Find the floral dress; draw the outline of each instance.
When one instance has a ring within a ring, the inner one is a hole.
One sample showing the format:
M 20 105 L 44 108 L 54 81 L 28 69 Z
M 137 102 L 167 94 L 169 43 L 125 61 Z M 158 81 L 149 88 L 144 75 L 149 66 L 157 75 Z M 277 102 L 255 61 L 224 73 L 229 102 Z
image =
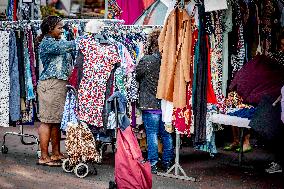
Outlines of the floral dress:
M 98 43 L 92 36 L 88 36 L 79 40 L 79 46 L 84 56 L 83 75 L 84 75 L 81 81 L 78 93 L 79 107 L 79 116 L 80 120 L 85 122 L 93 126 L 99 127 L 103 127 L 103 121 L 102 116 L 105 97 L 106 87 L 107 81 L 111 73 L 114 64 L 120 62 L 120 58 L 115 45 L 103 45 Z

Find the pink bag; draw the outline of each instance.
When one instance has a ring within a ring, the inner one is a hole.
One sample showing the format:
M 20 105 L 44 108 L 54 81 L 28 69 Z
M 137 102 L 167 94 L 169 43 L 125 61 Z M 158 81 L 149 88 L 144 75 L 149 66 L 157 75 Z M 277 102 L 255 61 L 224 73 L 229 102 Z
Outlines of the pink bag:
M 115 156 L 115 180 L 118 189 L 152 189 L 152 180 L 151 167 L 149 162 L 144 161 L 142 155 L 141 150 L 138 144 L 138 142 L 132 131 L 130 126 L 123 131 L 118 128 L 117 135 L 117 150 Z

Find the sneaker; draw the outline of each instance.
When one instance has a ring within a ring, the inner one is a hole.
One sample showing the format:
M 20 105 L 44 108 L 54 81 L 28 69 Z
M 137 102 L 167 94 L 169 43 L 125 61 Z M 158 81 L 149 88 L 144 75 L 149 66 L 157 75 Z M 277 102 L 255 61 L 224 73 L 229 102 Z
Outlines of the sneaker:
M 153 174 L 157 174 L 157 166 L 156 165 L 152 165 L 151 168 L 151 173 Z
M 169 162 L 167 163 L 163 163 L 162 171 L 167 172 L 174 164 L 175 163 Z
M 282 167 L 277 163 L 273 162 L 269 165 L 271 166 L 267 169 L 265 169 L 266 172 L 270 174 L 277 173 L 282 173 Z

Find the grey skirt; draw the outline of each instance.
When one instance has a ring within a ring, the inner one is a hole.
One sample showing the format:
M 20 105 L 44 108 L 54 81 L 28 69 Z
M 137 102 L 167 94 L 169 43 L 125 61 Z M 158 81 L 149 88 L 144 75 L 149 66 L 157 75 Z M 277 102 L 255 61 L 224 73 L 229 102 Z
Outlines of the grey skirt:
M 56 79 L 47 79 L 49 80 L 40 81 L 37 87 L 38 99 L 39 106 L 38 115 L 39 120 L 44 123 L 61 123 L 63 113 L 64 109 L 65 100 L 66 100 L 67 89 L 66 85 L 69 83 L 67 81 Z

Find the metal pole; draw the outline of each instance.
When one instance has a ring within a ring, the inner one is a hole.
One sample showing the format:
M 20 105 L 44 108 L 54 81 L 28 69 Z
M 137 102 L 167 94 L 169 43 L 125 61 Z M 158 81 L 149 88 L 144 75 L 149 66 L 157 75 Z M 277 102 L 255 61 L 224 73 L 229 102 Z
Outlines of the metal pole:
M 105 0 L 105 13 L 104 18 L 107 19 L 108 19 L 108 0 Z
M 35 1 L 33 0 L 33 2 L 31 4 L 31 19 L 29 20 L 34 20 L 34 8 L 35 4 L 34 6 Z
M 179 158 L 180 142 L 180 134 L 177 129 L 176 132 L 176 151 L 175 164 L 165 173 L 158 172 L 157 174 L 158 176 L 162 176 L 172 178 L 191 181 L 196 181 L 196 178 L 191 177 L 187 176 L 185 172 L 181 166 L 180 166 L 179 162 Z M 171 174 L 172 171 L 174 171 L 174 174 Z M 181 176 L 180 174 L 181 172 Z
M 176 147 L 175 151 L 176 149 L 176 154 L 175 163 L 179 163 L 179 156 L 180 142 L 180 136 L 178 132 L 176 132 Z M 179 175 L 179 171 L 178 166 L 175 166 L 175 175 Z

